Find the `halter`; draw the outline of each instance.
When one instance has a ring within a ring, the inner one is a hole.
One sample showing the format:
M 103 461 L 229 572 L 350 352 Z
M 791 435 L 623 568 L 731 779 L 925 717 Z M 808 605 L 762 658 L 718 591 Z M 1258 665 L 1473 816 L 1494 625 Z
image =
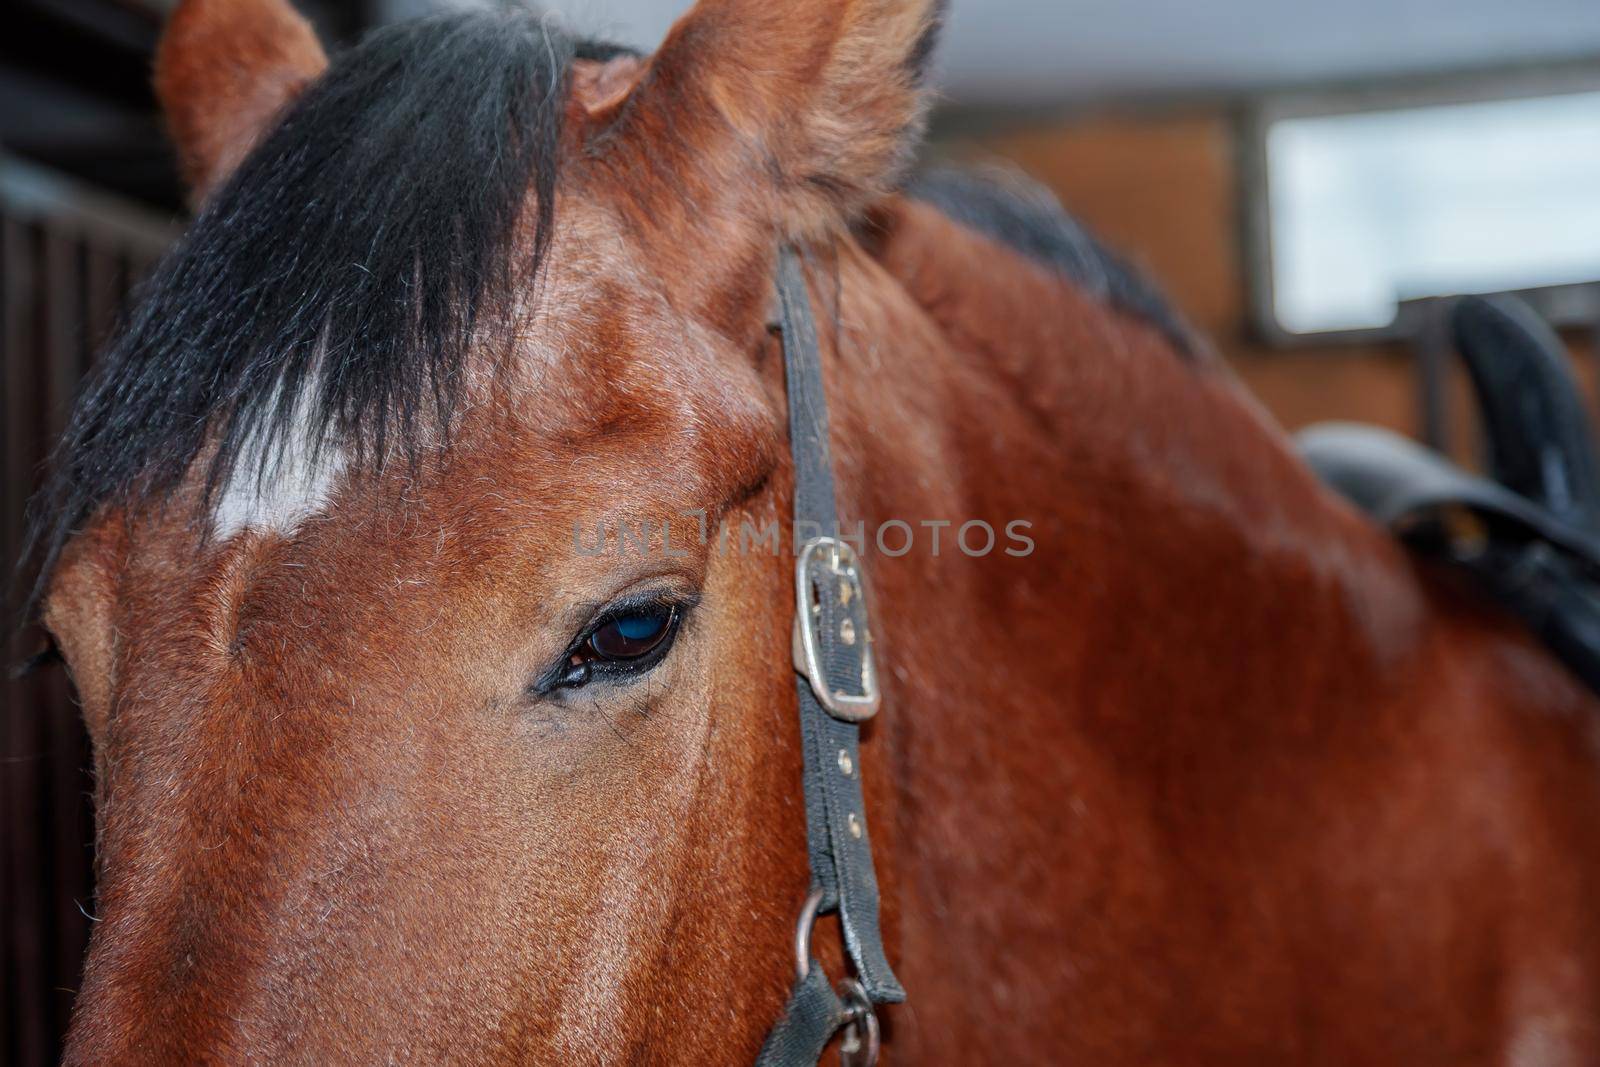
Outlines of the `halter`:
M 825 531 L 839 531 L 829 444 L 828 416 L 816 331 L 803 272 L 797 252 L 786 244 L 779 253 L 777 285 L 795 486 L 794 527 L 797 544 L 802 530 L 816 532 L 798 548 L 796 567 L 796 600 L 793 642 L 804 765 L 803 777 L 811 887 L 795 929 L 796 980 L 782 1017 L 770 1032 L 757 1059 L 758 1067 L 816 1065 L 829 1041 L 843 1029 L 842 1058 L 846 1064 L 872 1065 L 878 1053 L 878 1027 L 873 1005 L 904 1001 L 905 995 L 885 956 L 879 924 L 879 895 L 866 820 L 859 753 L 859 725 L 877 713 L 880 697 L 860 561 L 850 545 Z M 844 941 L 857 975 L 833 987 L 809 949 L 816 916 L 837 910 Z

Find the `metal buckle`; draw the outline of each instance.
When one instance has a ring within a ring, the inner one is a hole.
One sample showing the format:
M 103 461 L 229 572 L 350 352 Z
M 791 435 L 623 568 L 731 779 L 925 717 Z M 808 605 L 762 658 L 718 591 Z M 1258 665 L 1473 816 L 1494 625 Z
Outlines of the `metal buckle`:
M 821 706 L 835 718 L 854 724 L 868 720 L 877 712 L 881 699 L 872 647 L 872 640 L 860 561 L 854 550 L 840 539 L 825 536 L 811 539 L 802 549 L 796 563 L 796 605 L 792 649 L 795 670 L 807 678 Z

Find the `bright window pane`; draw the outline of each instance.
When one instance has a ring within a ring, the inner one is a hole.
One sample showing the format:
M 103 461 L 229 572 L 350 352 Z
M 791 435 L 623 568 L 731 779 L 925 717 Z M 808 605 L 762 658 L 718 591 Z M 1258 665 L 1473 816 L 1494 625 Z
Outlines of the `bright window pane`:
M 1495 291 L 1600 280 L 1600 91 L 1533 99 L 1279 120 L 1267 132 L 1275 312 L 1281 326 L 1295 333 L 1379 327 L 1392 323 L 1398 302 L 1423 296 Z

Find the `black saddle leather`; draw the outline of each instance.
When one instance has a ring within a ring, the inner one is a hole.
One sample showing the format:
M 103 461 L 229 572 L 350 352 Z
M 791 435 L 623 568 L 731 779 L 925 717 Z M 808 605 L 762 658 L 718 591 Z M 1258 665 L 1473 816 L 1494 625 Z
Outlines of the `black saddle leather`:
M 1494 480 L 1513 492 L 1534 501 L 1567 524 L 1600 531 L 1600 465 L 1593 431 L 1582 403 L 1579 387 L 1560 339 L 1538 314 L 1519 299 L 1502 297 L 1464 297 L 1454 304 L 1451 317 L 1452 333 L 1473 385 L 1484 430 L 1487 467 Z
M 1405 437 L 1377 427 L 1345 423 L 1323 423 L 1302 431 L 1296 438 L 1301 454 L 1323 481 L 1363 511 L 1390 528 L 1415 540 L 1425 527 L 1449 521 L 1452 509 L 1461 509 L 1483 520 L 1495 536 L 1512 541 L 1544 541 L 1594 566 L 1600 574 L 1600 534 L 1572 525 L 1551 511 L 1489 479 L 1465 471 L 1442 456 Z
M 1558 339 L 1531 311 L 1510 298 L 1463 298 L 1453 310 L 1452 329 L 1474 385 L 1485 429 L 1488 477 L 1472 474 L 1411 440 L 1378 428 L 1351 424 L 1324 424 L 1304 430 L 1297 439 L 1303 456 L 1324 481 L 1419 552 L 1453 563 L 1474 575 L 1489 594 L 1519 616 L 1575 674 L 1600 694 L 1600 467 L 1594 437 Z

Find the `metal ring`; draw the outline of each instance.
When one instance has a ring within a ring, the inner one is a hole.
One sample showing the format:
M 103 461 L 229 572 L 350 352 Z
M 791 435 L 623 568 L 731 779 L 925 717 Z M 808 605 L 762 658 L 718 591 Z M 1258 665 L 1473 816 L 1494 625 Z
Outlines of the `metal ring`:
M 810 945 L 813 928 L 824 898 L 824 891 L 820 885 L 810 891 L 797 919 L 794 942 L 796 975 L 797 982 L 804 982 L 809 975 L 811 956 Z
M 871 1001 L 861 983 L 854 979 L 846 979 L 840 983 L 838 990 L 847 1010 L 847 1014 L 839 1049 L 841 1067 L 874 1067 L 879 1057 L 881 1038 L 879 1024 Z
M 852 977 L 839 982 L 837 991 L 846 1011 L 839 1026 L 842 1033 L 839 1047 L 841 1067 L 874 1067 L 878 1059 L 881 1041 L 880 1030 L 872 1002 L 861 983 Z M 824 891 L 819 885 L 809 892 L 797 919 L 795 931 L 795 965 L 797 982 L 803 982 L 809 977 L 811 961 L 811 939 L 815 923 L 824 900 Z

